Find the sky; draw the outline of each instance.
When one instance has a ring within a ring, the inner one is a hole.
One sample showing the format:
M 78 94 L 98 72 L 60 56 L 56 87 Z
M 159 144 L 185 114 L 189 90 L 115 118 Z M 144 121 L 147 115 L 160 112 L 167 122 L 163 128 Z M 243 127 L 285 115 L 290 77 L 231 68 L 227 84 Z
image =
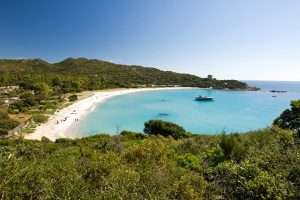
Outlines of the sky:
M 52 62 L 57 62 L 69 57 L 82 57 L 93 58 L 125 64 L 134 64 L 155 67 L 162 69 L 195 74 L 202 77 L 212 74 L 216 77 L 222 79 L 257 80 L 293 80 L 300 81 L 300 0 L 294 0 L 0 0 L 0 58 L 39 58 Z

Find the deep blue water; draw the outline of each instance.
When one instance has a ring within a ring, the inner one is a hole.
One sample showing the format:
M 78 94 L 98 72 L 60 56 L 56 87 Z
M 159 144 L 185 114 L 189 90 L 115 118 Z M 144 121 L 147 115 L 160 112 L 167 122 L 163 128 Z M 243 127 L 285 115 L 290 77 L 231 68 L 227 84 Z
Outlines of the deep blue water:
M 151 119 L 160 119 L 177 123 L 190 132 L 202 134 L 214 134 L 224 132 L 241 132 L 268 127 L 272 122 L 284 109 L 288 108 L 291 100 L 300 99 L 300 84 L 281 82 L 257 82 L 257 84 L 251 81 L 251 85 L 255 85 L 262 88 L 262 91 L 250 92 L 252 91 L 229 91 L 202 89 L 168 90 L 140 92 L 114 97 L 102 104 L 99 104 L 94 111 L 81 121 L 79 131 L 80 135 L 83 136 L 99 133 L 117 133 L 122 130 L 143 131 L 144 122 Z M 215 98 L 214 102 L 198 102 L 193 100 L 197 95 L 207 95 Z M 272 89 L 279 90 L 288 90 L 288 93 L 274 94 L 267 91 Z M 277 95 L 276 99 L 271 96 Z
M 285 90 L 291 92 L 300 92 L 300 80 L 299 82 L 287 81 L 244 81 L 250 85 L 258 87 L 262 89 L 262 91 L 277 90 Z

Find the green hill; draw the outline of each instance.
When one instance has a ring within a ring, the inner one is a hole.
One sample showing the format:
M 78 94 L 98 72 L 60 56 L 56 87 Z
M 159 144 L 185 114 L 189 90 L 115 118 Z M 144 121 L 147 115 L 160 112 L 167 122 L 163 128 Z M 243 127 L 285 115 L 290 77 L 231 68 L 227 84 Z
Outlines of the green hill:
M 30 59 L 10 60 L 6 59 L 0 60 L 0 86 L 13 85 L 17 85 L 27 80 L 31 80 L 37 82 L 45 82 L 51 85 L 55 84 L 55 82 L 70 82 L 70 84 L 77 84 L 83 90 L 124 87 L 136 87 L 176 85 L 184 86 L 203 87 L 238 89 L 246 89 L 248 88 L 247 84 L 234 80 L 219 80 L 203 78 L 194 75 L 177 73 L 169 71 L 163 71 L 158 69 L 133 65 L 123 65 L 99 60 L 82 58 L 69 58 L 60 62 L 52 64 L 39 59 Z

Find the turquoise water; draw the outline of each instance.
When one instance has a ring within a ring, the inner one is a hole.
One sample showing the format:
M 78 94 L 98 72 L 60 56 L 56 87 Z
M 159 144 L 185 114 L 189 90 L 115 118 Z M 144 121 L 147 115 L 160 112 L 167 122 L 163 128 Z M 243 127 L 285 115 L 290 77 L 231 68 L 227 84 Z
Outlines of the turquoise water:
M 272 98 L 272 93 L 264 91 L 253 92 L 247 91 L 229 91 L 198 89 L 183 89 L 179 90 L 168 90 L 140 92 L 114 97 L 102 104 L 99 104 L 94 111 L 89 114 L 85 119 L 81 120 L 79 128 L 79 132 L 81 136 L 85 136 L 100 133 L 118 133 L 122 130 L 143 131 L 144 122 L 151 119 L 159 119 L 174 122 L 182 126 L 187 130 L 194 133 L 205 134 L 214 134 L 224 132 L 242 132 L 262 128 L 269 126 L 272 122 L 284 109 L 288 108 L 291 100 L 300 99 L 300 93 L 296 92 L 292 92 L 277 94 L 276 98 Z M 215 98 L 214 102 L 198 102 L 193 100 L 197 95 L 207 95 Z

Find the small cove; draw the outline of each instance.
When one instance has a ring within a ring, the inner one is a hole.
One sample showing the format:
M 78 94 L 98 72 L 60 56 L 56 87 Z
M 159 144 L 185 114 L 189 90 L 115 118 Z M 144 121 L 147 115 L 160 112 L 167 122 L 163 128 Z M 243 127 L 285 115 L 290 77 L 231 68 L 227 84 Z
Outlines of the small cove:
M 123 130 L 137 131 L 139 132 L 143 131 L 144 122 L 153 119 L 159 119 L 176 123 L 182 126 L 188 131 L 198 134 L 216 134 L 224 132 L 243 132 L 267 127 L 271 125 L 273 120 L 285 109 L 289 107 L 290 101 L 296 99 L 300 99 L 300 93 L 293 91 L 275 95 L 267 90 L 257 91 L 230 91 L 203 89 L 180 89 L 176 90 L 170 90 L 148 91 L 134 93 L 112 97 L 108 100 L 100 104 L 81 121 L 76 130 L 80 136 L 86 136 L 101 133 L 108 133 L 113 134 L 118 133 Z M 200 102 L 194 101 L 194 98 L 200 95 L 210 96 L 216 98 L 211 102 Z

